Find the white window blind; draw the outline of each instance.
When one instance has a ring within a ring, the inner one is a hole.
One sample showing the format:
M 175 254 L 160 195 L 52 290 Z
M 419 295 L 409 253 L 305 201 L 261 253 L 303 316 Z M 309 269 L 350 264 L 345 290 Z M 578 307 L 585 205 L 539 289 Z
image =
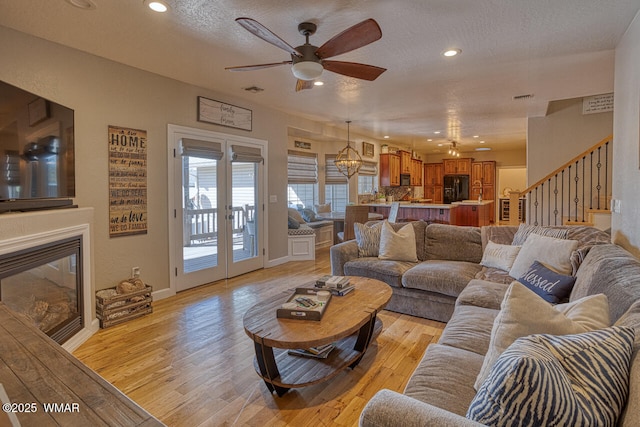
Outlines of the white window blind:
M 336 155 L 325 155 L 325 184 L 346 184 L 348 181 L 346 176 L 341 173 L 335 165 Z
M 232 153 L 231 158 L 233 162 L 260 163 L 264 162 L 264 158 L 262 157 L 260 148 L 236 145 L 231 145 Z
M 221 160 L 223 157 L 223 153 L 221 144 L 217 142 L 204 141 L 186 138 L 181 138 L 181 156 L 187 156 L 203 158 L 217 160 Z
M 288 150 L 288 162 L 287 166 L 288 178 L 288 183 L 293 184 L 318 183 L 318 174 L 317 155 L 313 153 L 307 153 Z
M 373 162 L 363 162 L 358 172 L 359 175 L 375 176 L 378 174 L 377 163 Z

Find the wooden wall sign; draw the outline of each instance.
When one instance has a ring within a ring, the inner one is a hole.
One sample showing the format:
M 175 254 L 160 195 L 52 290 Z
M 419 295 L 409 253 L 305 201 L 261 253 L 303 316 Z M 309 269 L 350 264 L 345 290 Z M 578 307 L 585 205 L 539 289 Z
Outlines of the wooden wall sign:
M 147 233 L 147 134 L 146 130 L 140 130 L 109 126 L 108 131 L 109 173 L 109 236 L 114 237 Z
M 251 110 L 228 104 L 203 97 L 198 97 L 198 121 L 251 131 L 252 129 L 252 112 Z

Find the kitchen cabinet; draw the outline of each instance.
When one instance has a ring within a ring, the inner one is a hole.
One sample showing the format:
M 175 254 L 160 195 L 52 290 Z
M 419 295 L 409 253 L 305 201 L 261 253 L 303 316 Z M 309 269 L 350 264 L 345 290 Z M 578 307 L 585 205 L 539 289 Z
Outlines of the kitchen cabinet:
M 464 226 L 472 226 L 476 227 L 490 225 L 490 214 L 495 210 L 493 202 L 484 202 L 480 204 L 472 204 L 466 203 L 457 205 L 456 212 L 456 220 L 455 225 Z
M 411 159 L 411 178 L 410 176 L 412 186 L 421 186 L 423 181 L 423 161 L 416 159 Z
M 443 163 L 428 163 L 424 165 L 424 198 L 431 199 L 433 203 L 443 203 Z
M 411 174 L 412 172 L 412 158 L 411 153 L 406 151 L 401 150 L 399 151 L 400 159 L 400 173 L 403 174 Z
M 482 200 L 496 200 L 495 182 L 496 170 L 495 161 L 484 161 L 482 162 L 473 162 L 471 166 L 471 172 L 470 199 L 476 200 L 481 193 L 482 195 Z M 495 223 L 495 207 L 491 211 L 489 219 L 491 223 Z
M 455 174 L 468 175 L 471 173 L 471 164 L 473 159 L 469 158 L 457 158 L 453 159 L 443 159 L 444 171 L 445 175 L 451 174 Z
M 385 153 L 380 155 L 380 187 L 400 186 L 400 172 L 401 160 L 400 155 L 392 153 Z

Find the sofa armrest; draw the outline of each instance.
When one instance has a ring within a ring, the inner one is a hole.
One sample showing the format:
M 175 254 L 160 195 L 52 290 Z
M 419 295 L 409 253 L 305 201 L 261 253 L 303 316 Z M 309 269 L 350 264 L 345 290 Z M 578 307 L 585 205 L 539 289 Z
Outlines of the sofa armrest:
M 375 426 L 394 427 L 401 425 L 405 427 L 420 427 L 427 426 L 450 427 L 475 427 L 483 425 L 461 416 L 390 390 L 383 389 L 376 393 L 363 410 L 360 416 L 359 425 L 363 427 Z
M 352 240 L 331 246 L 330 250 L 331 272 L 332 275 L 341 276 L 345 275 L 344 272 L 344 264 L 350 260 L 358 258 L 358 247 L 355 240 Z

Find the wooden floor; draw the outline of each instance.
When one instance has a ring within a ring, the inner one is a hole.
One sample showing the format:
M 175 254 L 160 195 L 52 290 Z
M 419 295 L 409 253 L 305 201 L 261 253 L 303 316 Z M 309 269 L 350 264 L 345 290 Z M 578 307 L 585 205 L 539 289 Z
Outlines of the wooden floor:
M 253 367 L 254 350 L 252 341 L 245 335 L 242 322 L 243 314 L 259 300 L 330 272 L 328 248 L 317 251 L 317 260 L 293 262 L 200 287 L 154 303 L 154 313 L 98 332 L 75 351 L 74 355 L 167 425 L 176 426 L 355 426 L 363 406 L 381 388 L 402 391 L 429 343 L 439 340 L 444 324 L 383 310 L 379 317 L 384 323 L 384 330 L 354 370 L 347 369 L 329 381 L 309 387 L 294 389 L 281 398 L 270 394 Z

